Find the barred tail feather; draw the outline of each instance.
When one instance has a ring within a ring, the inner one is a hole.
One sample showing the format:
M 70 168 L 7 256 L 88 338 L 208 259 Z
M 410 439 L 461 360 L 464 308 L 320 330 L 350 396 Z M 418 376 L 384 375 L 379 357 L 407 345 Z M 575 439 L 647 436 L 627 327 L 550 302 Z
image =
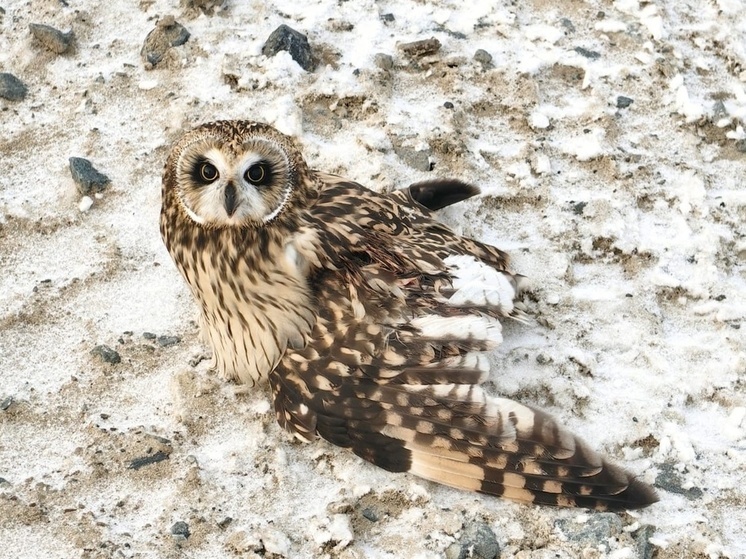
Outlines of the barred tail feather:
M 388 448 L 396 439 L 409 454 L 407 471 L 425 479 L 447 485 L 528 503 L 607 510 L 620 510 L 644 507 L 659 500 L 653 489 L 637 479 L 630 473 L 606 461 L 581 440 L 559 426 L 548 414 L 503 398 L 493 398 L 484 394 L 479 387 L 469 386 L 468 393 L 474 397 L 478 411 L 458 400 L 432 400 L 433 392 L 443 392 L 443 385 L 416 391 L 419 406 L 414 410 L 383 403 L 385 425 L 379 432 L 389 439 Z M 462 386 L 450 388 L 461 399 L 468 387 Z M 465 415 L 457 411 L 467 406 L 472 415 Z M 430 401 L 422 401 L 424 391 Z

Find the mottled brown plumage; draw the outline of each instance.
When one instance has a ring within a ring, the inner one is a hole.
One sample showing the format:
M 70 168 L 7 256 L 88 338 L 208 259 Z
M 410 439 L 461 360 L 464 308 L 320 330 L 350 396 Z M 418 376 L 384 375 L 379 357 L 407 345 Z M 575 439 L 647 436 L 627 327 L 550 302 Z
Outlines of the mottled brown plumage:
M 522 279 L 509 270 L 507 255 L 498 249 L 458 235 L 434 219 L 432 211 L 475 195 L 476 188 L 456 180 L 418 183 L 389 194 L 377 194 L 353 182 L 308 169 L 293 141 L 265 124 L 227 121 L 206 124 L 188 133 L 175 144 L 164 169 L 161 231 L 166 245 L 199 304 L 205 335 L 214 352 L 216 367 L 224 377 L 252 385 L 269 380 L 279 423 L 304 441 L 322 437 L 389 471 L 409 472 L 437 482 L 526 502 L 613 510 L 646 506 L 657 499 L 652 489 L 598 455 L 540 410 L 485 393 L 479 384 L 489 375 L 485 354 L 502 340 L 499 319 L 523 317 L 515 300 Z

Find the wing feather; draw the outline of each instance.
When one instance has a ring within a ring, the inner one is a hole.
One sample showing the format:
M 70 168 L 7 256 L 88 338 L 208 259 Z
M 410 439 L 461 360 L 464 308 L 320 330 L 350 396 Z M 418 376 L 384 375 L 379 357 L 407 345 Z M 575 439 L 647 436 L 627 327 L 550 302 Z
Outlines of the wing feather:
M 270 376 L 278 422 L 305 441 L 320 436 L 387 470 L 411 473 L 436 482 L 525 502 L 615 510 L 642 507 L 658 499 L 652 489 L 621 468 L 611 465 L 544 412 L 505 398 L 489 396 L 480 385 L 488 375 L 488 362 L 481 352 L 494 348 L 501 340 L 500 317 L 523 318 L 515 300 L 521 288 L 521 277 L 509 272 L 507 255 L 498 249 L 461 237 L 433 219 L 431 210 L 475 193 L 457 181 L 414 185 L 410 190 L 379 195 L 337 177 L 318 174 L 326 183 L 308 219 L 318 238 L 318 263 L 312 277 L 317 305 L 317 322 L 305 348 L 289 350 Z

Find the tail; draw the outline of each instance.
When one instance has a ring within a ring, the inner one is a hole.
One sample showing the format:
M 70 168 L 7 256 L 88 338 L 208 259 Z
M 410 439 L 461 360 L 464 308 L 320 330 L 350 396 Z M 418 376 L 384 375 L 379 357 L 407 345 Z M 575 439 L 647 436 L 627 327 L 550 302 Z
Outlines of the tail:
M 410 390 L 414 387 L 405 385 L 396 388 L 418 402 L 415 407 L 425 404 L 422 415 L 395 404 L 394 400 L 402 401 L 401 395 L 385 403 L 383 416 L 386 424 L 378 432 L 388 439 L 386 448 L 401 446 L 407 457 L 399 471 L 406 471 L 434 482 L 527 503 L 611 511 L 642 508 L 659 500 L 653 488 L 638 479 L 631 473 L 607 461 L 581 440 L 561 427 L 546 413 L 504 398 L 495 398 L 484 394 L 480 387 L 472 385 L 433 385 Z M 365 448 L 369 440 L 364 435 L 360 440 Z M 357 452 L 354 442 L 351 449 Z

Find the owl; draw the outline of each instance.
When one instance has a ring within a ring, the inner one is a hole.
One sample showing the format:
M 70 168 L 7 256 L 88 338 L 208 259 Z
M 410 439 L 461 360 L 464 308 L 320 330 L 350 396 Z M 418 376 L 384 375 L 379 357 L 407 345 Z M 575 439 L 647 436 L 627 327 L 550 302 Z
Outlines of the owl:
M 477 188 L 458 180 L 434 180 L 381 195 L 344 178 L 309 169 L 294 141 L 268 125 L 247 121 L 217 121 L 187 132 L 172 148 L 163 174 L 160 228 L 165 245 L 192 292 L 200 309 L 203 332 L 214 353 L 214 365 L 222 377 L 251 386 L 269 382 L 278 424 L 303 441 L 323 438 L 390 472 L 409 472 L 431 481 L 528 503 L 610 510 L 641 508 L 658 500 L 653 489 L 622 468 L 613 465 L 539 409 L 487 393 L 480 385 L 490 374 L 486 354 L 502 341 L 501 321 L 525 318 L 517 299 L 524 281 L 509 269 L 508 256 L 498 248 L 460 236 L 434 218 L 434 211 L 477 194 Z

